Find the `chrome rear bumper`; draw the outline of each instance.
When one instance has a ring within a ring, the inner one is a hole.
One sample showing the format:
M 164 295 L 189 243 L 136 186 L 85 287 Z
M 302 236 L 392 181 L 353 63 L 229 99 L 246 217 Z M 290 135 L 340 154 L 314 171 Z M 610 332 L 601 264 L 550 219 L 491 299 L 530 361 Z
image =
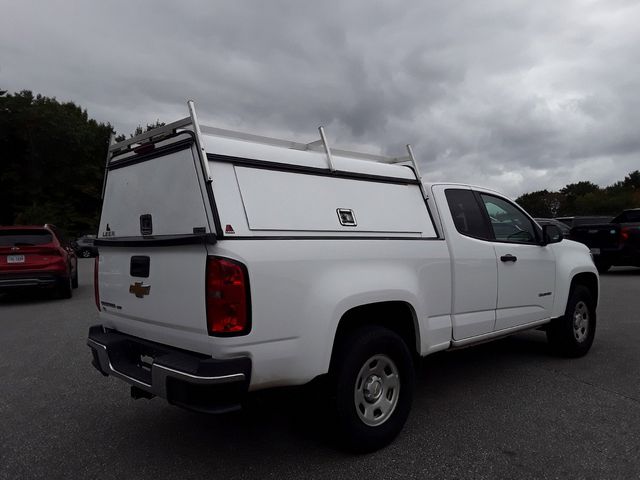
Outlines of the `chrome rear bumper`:
M 147 397 L 157 396 L 167 399 L 170 403 L 194 410 L 209 413 L 220 413 L 239 409 L 241 401 L 247 391 L 250 378 L 251 360 L 245 357 L 221 360 L 214 359 L 198 353 L 189 352 L 106 329 L 101 326 L 95 326 L 90 329 L 87 345 L 92 349 L 94 367 L 106 376 L 111 375 L 128 383 L 133 387 L 148 393 Z M 133 397 L 138 398 L 145 396 L 138 393 Z

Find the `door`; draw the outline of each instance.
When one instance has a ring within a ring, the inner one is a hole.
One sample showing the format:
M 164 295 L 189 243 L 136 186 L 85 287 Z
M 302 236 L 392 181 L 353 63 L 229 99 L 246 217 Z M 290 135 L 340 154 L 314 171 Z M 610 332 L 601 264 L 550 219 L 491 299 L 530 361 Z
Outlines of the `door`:
M 503 198 L 491 194 L 479 192 L 479 198 L 490 223 L 494 238 L 493 244 L 497 262 L 498 288 L 495 331 L 523 325 L 550 317 L 555 291 L 555 257 L 550 247 L 540 245 L 541 231 L 529 217 L 515 204 Z
M 493 332 L 495 323 L 496 294 L 498 286 L 496 255 L 492 241 L 492 233 L 476 197 L 471 189 L 462 187 L 446 188 L 438 186 L 434 188 L 434 192 L 439 198 L 438 205 L 448 204 L 448 210 L 443 209 L 441 217 L 448 241 L 452 263 L 453 280 L 452 285 L 452 316 L 453 338 L 458 340 Z

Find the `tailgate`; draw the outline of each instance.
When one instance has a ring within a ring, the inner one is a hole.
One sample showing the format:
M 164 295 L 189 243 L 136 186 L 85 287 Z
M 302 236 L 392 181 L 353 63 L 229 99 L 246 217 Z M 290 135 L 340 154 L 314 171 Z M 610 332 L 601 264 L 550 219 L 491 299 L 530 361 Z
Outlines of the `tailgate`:
M 610 249 L 618 247 L 620 235 L 619 232 L 619 227 L 615 225 L 586 225 L 572 228 L 570 234 L 570 239 L 580 242 L 591 248 Z
M 98 268 L 101 317 L 119 330 L 126 332 L 139 331 L 143 324 L 187 332 L 207 332 L 205 301 L 206 242 L 216 242 L 207 188 L 193 136 L 190 132 L 181 132 L 154 144 L 145 145 L 116 156 L 108 163 L 104 199 L 98 238 L 95 243 L 100 249 Z

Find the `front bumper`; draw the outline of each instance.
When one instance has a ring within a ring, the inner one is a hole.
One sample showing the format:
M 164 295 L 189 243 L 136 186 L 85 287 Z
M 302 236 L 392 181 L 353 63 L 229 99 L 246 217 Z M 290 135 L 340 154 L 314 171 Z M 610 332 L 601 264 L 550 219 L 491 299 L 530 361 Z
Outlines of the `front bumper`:
M 134 390 L 146 392 L 148 397 L 157 396 L 166 399 L 172 404 L 196 411 L 207 413 L 221 413 L 237 410 L 248 389 L 251 371 L 251 360 L 246 357 L 218 360 L 205 355 L 182 350 L 128 335 L 99 326 L 90 327 L 87 343 L 93 354 L 92 365 L 105 376 L 112 375 L 130 384 Z M 135 398 L 143 396 L 138 393 Z

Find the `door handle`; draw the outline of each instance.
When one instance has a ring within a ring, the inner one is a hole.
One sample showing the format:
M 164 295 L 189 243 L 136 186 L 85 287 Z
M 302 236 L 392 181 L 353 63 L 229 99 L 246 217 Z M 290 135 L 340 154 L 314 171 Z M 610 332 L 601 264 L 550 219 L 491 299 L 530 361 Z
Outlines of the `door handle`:
M 509 254 L 499 257 L 502 262 L 515 262 L 517 261 L 517 257 L 513 255 Z

